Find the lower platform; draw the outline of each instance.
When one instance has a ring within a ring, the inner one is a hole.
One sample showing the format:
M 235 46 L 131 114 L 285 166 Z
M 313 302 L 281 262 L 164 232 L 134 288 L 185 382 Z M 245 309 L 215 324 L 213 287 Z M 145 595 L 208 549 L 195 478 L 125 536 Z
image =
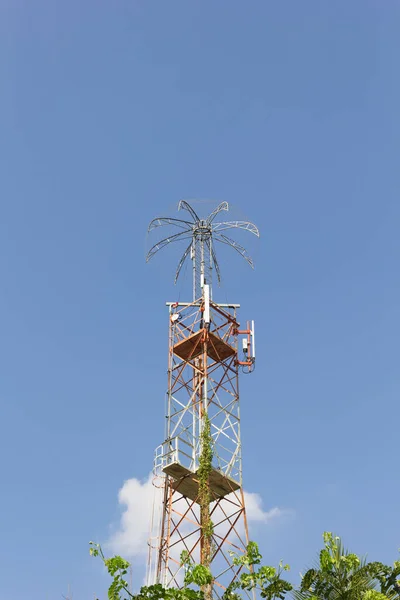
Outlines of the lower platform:
M 179 463 L 175 462 L 169 464 L 162 470 L 174 479 L 173 488 L 180 493 L 193 501 L 197 501 L 199 485 L 197 475 Z M 209 478 L 211 494 L 215 499 L 220 498 L 240 489 L 239 483 L 214 468 L 210 474 Z

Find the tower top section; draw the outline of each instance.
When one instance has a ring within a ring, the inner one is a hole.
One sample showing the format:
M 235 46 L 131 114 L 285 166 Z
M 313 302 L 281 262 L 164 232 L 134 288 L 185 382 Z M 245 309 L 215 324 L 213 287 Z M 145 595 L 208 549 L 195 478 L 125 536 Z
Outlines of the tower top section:
M 184 214 L 186 218 L 158 217 L 151 221 L 147 231 L 150 232 L 159 227 L 166 226 L 178 231 L 160 240 L 151 247 L 146 257 L 146 263 L 161 249 L 174 242 L 190 241 L 182 255 L 177 267 L 175 278 L 175 284 L 188 257 L 192 260 L 193 279 L 193 298 L 194 302 L 202 297 L 204 283 L 212 287 L 213 270 L 220 284 L 221 279 L 220 267 L 217 258 L 215 246 L 216 242 L 230 246 L 235 250 L 254 268 L 253 261 L 244 247 L 226 234 L 226 230 L 239 229 L 247 231 L 258 237 L 260 236 L 258 228 L 252 223 L 248 221 L 220 221 L 221 213 L 229 210 L 229 202 L 222 202 L 205 218 L 200 218 L 190 203 L 182 199 L 178 204 L 178 211 L 186 211 L 190 216 Z

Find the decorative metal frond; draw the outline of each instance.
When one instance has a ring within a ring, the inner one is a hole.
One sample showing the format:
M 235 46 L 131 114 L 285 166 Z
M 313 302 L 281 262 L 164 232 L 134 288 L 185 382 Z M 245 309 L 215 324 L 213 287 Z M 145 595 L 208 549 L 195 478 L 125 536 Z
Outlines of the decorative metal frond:
M 200 220 L 199 216 L 197 214 L 191 206 L 185 200 L 181 200 L 178 205 L 178 210 L 182 210 L 183 209 L 188 211 L 191 215 L 195 222 L 199 222 Z
M 178 279 L 182 268 L 186 260 L 186 259 L 190 252 L 192 247 L 192 239 L 189 245 L 182 256 L 178 265 L 175 276 L 174 284 L 176 284 L 176 283 Z
M 206 219 L 200 219 L 196 212 L 187 201 L 181 200 L 178 205 L 178 210 L 184 210 L 188 212 L 193 220 L 189 220 L 166 217 L 159 217 L 152 220 L 148 228 L 149 232 L 162 226 L 169 225 L 179 229 L 178 233 L 167 237 L 159 241 L 151 247 L 146 257 L 147 262 L 160 250 L 170 243 L 190 239 L 190 242 L 180 259 L 175 275 L 175 284 L 179 277 L 186 260 L 189 254 L 193 263 L 193 300 L 199 299 L 202 294 L 202 282 L 212 283 L 212 273 L 214 269 L 219 283 L 221 282 L 221 273 L 215 250 L 214 242 L 222 243 L 231 247 L 243 257 L 252 268 L 254 268 L 253 261 L 244 247 L 223 233 L 230 229 L 239 229 L 248 231 L 258 238 L 260 234 L 257 226 L 248 221 L 216 221 L 217 216 L 222 212 L 230 210 L 228 202 L 221 202 L 210 214 Z
M 170 243 L 175 241 L 179 241 L 185 239 L 191 238 L 191 230 L 180 232 L 174 235 L 164 239 L 156 243 L 149 251 L 146 257 L 146 263 L 160 250 L 165 246 Z
M 220 203 L 218 207 L 211 213 L 207 219 L 208 224 L 211 224 L 217 215 L 222 211 L 229 211 L 229 206 L 228 202 L 224 201 L 225 202 Z
M 207 244 L 210 250 L 212 258 L 213 265 L 214 265 L 217 276 L 217 278 L 220 285 L 221 282 L 221 274 L 219 265 L 214 248 L 212 242 L 208 242 Z
M 180 219 L 164 217 L 159 217 L 161 218 L 156 218 L 151 221 L 148 228 L 148 232 L 149 232 L 158 227 L 166 225 L 172 225 L 183 229 L 187 229 L 193 226 L 192 222 Z
M 261 237 L 258 228 L 253 223 L 244 221 L 231 221 L 229 222 L 218 222 L 213 225 L 213 231 L 218 233 L 218 232 L 234 228 L 238 229 L 242 229 L 248 231 L 252 233 L 258 237 Z
M 235 249 L 248 263 L 254 270 L 254 264 L 252 258 L 248 254 L 245 248 L 239 244 L 234 240 L 223 234 L 218 235 L 220 236 L 215 236 L 215 240 L 228 245 Z

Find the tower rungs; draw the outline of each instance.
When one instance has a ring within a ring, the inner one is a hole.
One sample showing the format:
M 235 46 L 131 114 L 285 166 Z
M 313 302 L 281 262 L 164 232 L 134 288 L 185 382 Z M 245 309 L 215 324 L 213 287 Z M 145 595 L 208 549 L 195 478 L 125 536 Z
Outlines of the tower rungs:
M 211 332 L 207 332 L 206 329 L 202 329 L 181 341 L 173 346 L 173 352 L 180 358 L 186 361 L 190 361 L 200 355 L 204 352 L 204 345 L 202 338 L 207 340 L 206 349 L 207 355 L 217 362 L 221 362 L 227 358 L 233 356 L 236 352 L 235 348 L 234 348 L 218 336 Z
M 175 462 L 169 464 L 162 469 L 165 473 L 174 479 L 172 487 L 184 496 L 196 502 L 198 501 L 199 485 L 197 474 L 191 471 L 179 463 Z M 209 479 L 210 489 L 211 494 L 214 499 L 220 498 L 240 489 L 240 484 L 217 469 L 212 469 Z

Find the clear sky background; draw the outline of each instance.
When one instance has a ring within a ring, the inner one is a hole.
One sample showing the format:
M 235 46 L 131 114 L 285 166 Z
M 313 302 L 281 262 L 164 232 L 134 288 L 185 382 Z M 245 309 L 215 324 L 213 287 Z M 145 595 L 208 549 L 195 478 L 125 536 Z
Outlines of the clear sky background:
M 66 593 L 69 582 L 76 600 L 106 596 L 107 578 L 88 552 L 89 539 L 105 542 L 120 528 L 118 494 L 126 479 L 147 480 L 155 448 L 163 439 L 167 359 L 167 300 L 190 297 L 190 279 L 173 288 L 173 274 L 180 250 L 171 248 L 147 267 L 144 261 L 146 226 L 154 216 L 174 213 L 179 198 L 211 198 L 230 201 L 262 230 L 253 273 L 235 252 L 222 265 L 225 283 L 214 299 L 242 303 L 241 319 L 254 318 L 257 324 L 258 360 L 256 372 L 241 384 L 245 488 L 261 496 L 265 512 L 277 506 L 283 514 L 252 527 L 269 564 L 283 558 L 293 566 L 293 577 L 314 559 L 324 529 L 337 531 L 353 550 L 390 563 L 400 547 L 399 408 L 400 287 L 399 282 L 400 4 L 395 0 L 206 1 L 1 0 L 0 5 L 1 130 L 0 297 L 0 600 L 53 600 Z M 134 556 L 136 581 L 142 577 L 143 555 Z

